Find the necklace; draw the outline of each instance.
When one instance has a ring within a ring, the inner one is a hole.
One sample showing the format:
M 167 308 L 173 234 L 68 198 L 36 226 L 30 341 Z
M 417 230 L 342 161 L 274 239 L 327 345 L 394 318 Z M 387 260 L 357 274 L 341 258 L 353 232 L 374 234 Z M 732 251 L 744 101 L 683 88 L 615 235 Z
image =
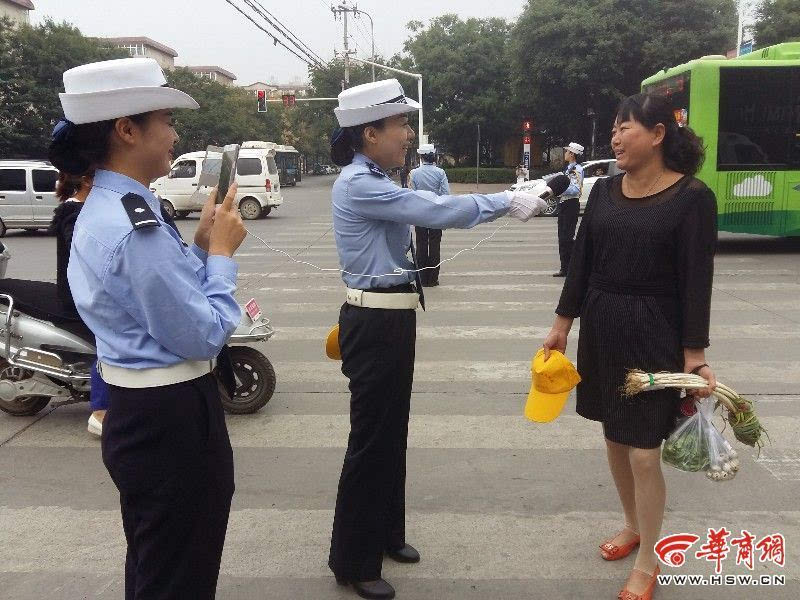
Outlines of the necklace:
M 653 189 L 655 189 L 658 184 L 661 180 L 666 170 L 662 170 L 658 177 L 654 182 L 648 189 L 646 193 L 639 198 L 644 198 L 649 196 Z M 630 191 L 630 183 L 628 180 L 628 187 Z

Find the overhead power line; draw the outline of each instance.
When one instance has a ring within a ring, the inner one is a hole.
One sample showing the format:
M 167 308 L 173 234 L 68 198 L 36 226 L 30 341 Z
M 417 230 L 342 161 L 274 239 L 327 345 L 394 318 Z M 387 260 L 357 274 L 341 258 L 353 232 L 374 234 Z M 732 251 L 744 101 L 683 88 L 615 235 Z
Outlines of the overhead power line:
M 320 59 L 316 57 L 299 43 L 293 39 L 274 22 L 260 7 L 261 5 L 254 0 L 244 0 L 245 4 L 263 19 L 291 44 L 294 46 L 299 53 L 306 57 L 306 59 L 315 65 L 319 66 L 321 63 Z
M 303 56 L 280 40 L 275 35 L 260 24 L 231 0 L 224 0 L 230 5 L 238 11 L 243 16 L 253 23 L 258 28 L 269 36 L 277 46 L 279 44 L 300 60 L 310 66 L 314 67 L 319 66 L 319 62 L 308 56 Z
M 277 23 L 281 29 L 295 40 L 314 58 L 321 63 L 325 62 L 323 59 L 287 27 L 272 13 L 267 9 L 263 5 L 259 0 L 252 0 Z

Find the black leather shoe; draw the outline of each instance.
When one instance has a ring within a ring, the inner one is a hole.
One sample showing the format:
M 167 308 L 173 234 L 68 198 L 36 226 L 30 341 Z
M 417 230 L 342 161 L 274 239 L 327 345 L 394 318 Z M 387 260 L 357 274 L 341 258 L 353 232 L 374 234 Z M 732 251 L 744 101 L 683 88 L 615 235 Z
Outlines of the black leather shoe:
M 385 554 L 397 562 L 406 563 L 418 563 L 420 560 L 420 554 L 415 548 L 408 544 L 405 544 L 402 548 L 394 550 L 387 550 Z
M 395 598 L 395 590 L 389 583 L 382 579 L 374 581 L 364 582 L 350 581 L 337 577 L 336 580 L 338 585 L 346 585 L 351 584 L 354 590 L 360 597 L 368 599 L 377 600 L 391 599 Z
M 556 277 L 566 277 L 566 273 L 563 271 L 558 271 L 551 276 Z
M 440 285 L 438 280 L 436 281 L 423 283 L 423 287 L 436 287 Z

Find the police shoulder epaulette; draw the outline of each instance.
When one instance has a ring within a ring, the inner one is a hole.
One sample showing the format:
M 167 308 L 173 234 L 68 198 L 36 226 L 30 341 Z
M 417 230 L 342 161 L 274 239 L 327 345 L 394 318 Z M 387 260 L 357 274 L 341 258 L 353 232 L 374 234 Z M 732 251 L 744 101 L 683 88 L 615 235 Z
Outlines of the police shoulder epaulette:
M 133 193 L 129 193 L 120 198 L 134 229 L 139 229 L 160 226 L 160 224 L 152 210 L 142 196 Z
M 373 163 L 367 161 L 366 165 L 372 174 L 381 177 L 387 177 L 387 174 L 379 167 Z

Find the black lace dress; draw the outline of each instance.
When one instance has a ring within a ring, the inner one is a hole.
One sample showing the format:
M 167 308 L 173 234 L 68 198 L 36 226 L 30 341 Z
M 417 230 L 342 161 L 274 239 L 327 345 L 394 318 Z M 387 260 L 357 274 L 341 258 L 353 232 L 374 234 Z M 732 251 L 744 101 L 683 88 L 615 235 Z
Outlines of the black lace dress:
M 620 176 L 596 182 L 577 236 L 567 277 L 556 314 L 580 319 L 577 367 L 582 379 L 577 389 L 577 412 L 586 418 L 603 422 L 605 437 L 614 442 L 641 448 L 657 448 L 673 428 L 679 405 L 679 393 L 674 390 L 650 391 L 627 399 L 620 393 L 628 369 L 636 368 L 649 372 L 683 372 L 683 348 L 706 348 L 709 344 L 709 323 L 714 255 L 717 237 L 715 195 L 701 181 L 687 176 L 660 193 L 640 199 L 628 199 L 622 193 Z

